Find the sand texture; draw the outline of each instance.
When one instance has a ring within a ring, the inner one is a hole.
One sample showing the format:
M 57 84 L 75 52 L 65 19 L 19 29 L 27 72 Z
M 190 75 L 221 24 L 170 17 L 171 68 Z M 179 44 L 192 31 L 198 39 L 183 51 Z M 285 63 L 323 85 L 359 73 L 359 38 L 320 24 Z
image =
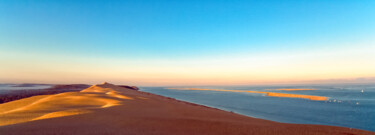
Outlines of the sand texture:
M 52 95 L 35 96 L 2 104 L 0 104 L 0 134 L 3 135 L 27 135 L 64 134 L 68 135 L 77 134 L 82 135 L 103 134 L 114 135 L 118 134 L 135 135 L 241 135 L 249 134 L 260 135 L 350 135 L 356 134 L 361 135 L 375 135 L 375 133 L 361 130 L 340 127 L 313 125 L 291 124 L 279 123 L 245 116 L 212 108 L 176 100 L 169 98 L 121 87 L 107 83 L 94 85 L 79 92 L 69 92 Z

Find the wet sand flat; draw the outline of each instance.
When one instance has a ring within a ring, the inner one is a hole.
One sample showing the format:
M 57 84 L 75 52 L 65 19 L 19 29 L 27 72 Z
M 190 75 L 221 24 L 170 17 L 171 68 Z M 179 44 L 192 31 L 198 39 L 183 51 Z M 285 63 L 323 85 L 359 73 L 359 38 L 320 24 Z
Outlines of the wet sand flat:
M 265 89 L 268 90 L 277 90 L 290 91 L 298 91 L 311 90 L 315 90 L 317 89 L 312 89 L 298 88 L 293 88 L 295 89 L 287 88 L 284 88 L 280 89 Z
M 278 97 L 295 98 L 300 98 L 312 100 L 323 101 L 330 99 L 328 97 L 320 96 L 309 95 L 295 94 L 282 93 L 270 92 L 255 91 L 243 90 L 227 90 L 215 89 L 211 89 L 193 88 L 169 88 L 167 89 L 182 90 L 192 90 L 209 91 L 214 91 L 231 92 L 241 92 L 254 93 L 265 94 L 267 96 Z

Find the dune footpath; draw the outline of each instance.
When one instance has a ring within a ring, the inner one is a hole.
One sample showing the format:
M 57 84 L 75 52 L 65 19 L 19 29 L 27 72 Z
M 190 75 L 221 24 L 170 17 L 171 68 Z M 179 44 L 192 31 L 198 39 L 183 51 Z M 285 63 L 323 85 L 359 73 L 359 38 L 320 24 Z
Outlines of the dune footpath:
M 361 130 L 330 126 L 280 123 L 271 121 L 253 118 L 204 106 L 176 100 L 169 98 L 126 88 L 107 83 L 94 85 L 79 92 L 69 92 L 52 95 L 35 96 L 2 104 L 0 106 L 0 135 L 23 134 L 34 134 L 38 135 L 49 134 L 108 134 L 147 135 L 151 134 L 160 135 L 190 135 L 194 134 L 211 135 L 232 135 L 243 134 L 278 135 L 299 135 L 303 134 L 308 135 L 375 135 L 375 133 Z

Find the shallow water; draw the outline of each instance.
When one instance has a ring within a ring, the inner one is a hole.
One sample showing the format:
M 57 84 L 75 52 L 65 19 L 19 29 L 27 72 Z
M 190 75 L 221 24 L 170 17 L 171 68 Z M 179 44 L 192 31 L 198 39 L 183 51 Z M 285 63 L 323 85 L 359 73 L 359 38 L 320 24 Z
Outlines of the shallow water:
M 212 87 L 194 87 L 197 88 L 218 89 L 231 90 L 247 90 L 297 94 L 323 96 L 330 98 L 326 101 L 315 101 L 306 99 L 294 98 L 273 97 L 265 96 L 266 94 L 234 92 L 212 91 L 186 90 L 181 90 L 167 89 L 163 87 L 142 87 L 141 90 L 143 91 L 191 102 L 230 111 L 249 116 L 258 118 L 287 123 L 316 124 L 339 126 L 375 131 L 375 85 L 333 85 L 329 86 L 325 85 L 326 86 L 250 86 L 246 87 L 242 86 L 236 87 Z M 293 91 L 267 90 L 265 89 L 277 89 L 279 88 L 300 88 L 317 89 L 315 90 Z M 180 87 L 183 88 L 192 88 L 190 87 Z

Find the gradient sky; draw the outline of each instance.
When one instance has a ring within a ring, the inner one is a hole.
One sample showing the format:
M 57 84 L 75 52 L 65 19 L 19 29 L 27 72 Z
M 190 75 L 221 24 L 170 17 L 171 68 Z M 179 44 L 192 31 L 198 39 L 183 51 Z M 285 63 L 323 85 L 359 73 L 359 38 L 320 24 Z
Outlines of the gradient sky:
M 129 1 L 111 0 L 0 0 L 0 83 L 99 83 L 105 81 L 116 83 L 149 86 L 180 85 L 238 85 L 292 83 L 310 83 L 375 82 L 375 0 L 260 0 L 256 1 L 246 0 L 241 1 L 233 0 L 135 0 Z

